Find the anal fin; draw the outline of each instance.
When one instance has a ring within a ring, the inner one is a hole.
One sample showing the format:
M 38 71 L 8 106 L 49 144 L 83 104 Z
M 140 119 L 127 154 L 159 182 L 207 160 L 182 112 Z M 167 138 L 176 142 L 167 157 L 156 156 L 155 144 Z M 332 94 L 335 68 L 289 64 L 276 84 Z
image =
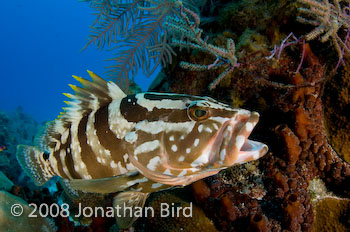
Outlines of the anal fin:
M 119 216 L 116 212 L 115 214 L 116 220 L 118 227 L 124 229 L 129 227 L 135 222 L 137 218 L 135 214 L 136 211 L 140 211 L 144 206 L 146 200 L 149 194 L 149 193 L 136 192 L 130 191 L 126 191 L 128 192 L 122 192 L 115 196 L 113 200 L 113 205 L 114 209 L 119 209 Z M 129 206 L 129 209 L 125 208 Z

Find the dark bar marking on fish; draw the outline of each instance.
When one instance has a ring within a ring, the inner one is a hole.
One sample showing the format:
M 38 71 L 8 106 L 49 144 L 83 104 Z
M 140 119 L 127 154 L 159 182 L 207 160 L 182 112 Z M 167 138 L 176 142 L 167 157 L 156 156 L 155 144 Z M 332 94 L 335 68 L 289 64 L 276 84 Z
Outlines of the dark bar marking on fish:
M 68 135 L 67 140 L 65 144 L 61 144 L 59 151 L 58 149 L 59 158 L 57 160 L 57 164 L 59 172 L 66 177 L 62 177 L 69 179 L 69 178 L 64 171 L 63 168 L 64 166 L 68 170 L 69 176 L 70 174 L 73 178 L 73 172 L 75 172 L 74 167 L 74 163 L 72 169 L 72 170 L 68 167 L 67 160 L 67 158 L 72 156 L 70 152 L 67 150 L 70 150 L 71 135 L 69 132 Z M 61 158 L 60 154 L 61 150 L 63 150 L 67 153 L 66 154 L 64 162 Z M 70 128 L 71 127 L 68 127 L 69 129 L 68 129 L 70 133 Z
M 109 113 L 108 109 L 108 105 L 103 107 L 96 111 L 95 116 L 95 124 L 96 134 L 99 139 L 100 143 L 103 147 L 111 152 L 111 157 L 113 161 L 117 164 L 120 160 L 122 167 L 126 168 L 126 164 L 125 164 L 123 156 L 128 151 L 123 146 L 121 140 L 117 138 L 115 134 L 110 130 L 109 126 L 108 117 Z
M 82 178 L 80 174 L 75 171 L 74 167 L 74 163 L 72 155 L 72 151 L 68 152 L 68 149 L 66 149 L 67 153 L 66 152 L 65 164 L 69 172 L 73 179 L 80 179 Z M 72 136 L 71 138 L 71 133 L 70 131 L 67 141 L 69 141 L 65 144 L 67 144 L 67 148 L 71 148 L 70 147 Z
M 68 177 L 63 170 L 63 165 L 64 165 L 66 164 L 62 163 L 62 161 L 60 157 L 60 152 L 62 148 L 63 150 L 62 146 L 61 148 L 54 152 L 53 155 L 54 157 L 57 161 L 57 168 L 60 175 L 61 176 L 64 178 L 68 178 Z M 58 175 L 57 173 L 56 175 Z
M 80 144 L 81 150 L 81 159 L 82 161 L 85 165 L 89 175 L 93 178 L 101 178 L 107 176 L 111 176 L 112 174 L 111 170 L 105 165 L 99 163 L 96 158 L 97 158 L 96 154 L 93 151 L 91 147 L 87 143 L 86 128 L 88 120 L 88 115 L 87 115 L 81 119 L 79 123 L 78 130 L 78 139 Z M 79 165 L 81 164 L 77 164 L 75 165 Z

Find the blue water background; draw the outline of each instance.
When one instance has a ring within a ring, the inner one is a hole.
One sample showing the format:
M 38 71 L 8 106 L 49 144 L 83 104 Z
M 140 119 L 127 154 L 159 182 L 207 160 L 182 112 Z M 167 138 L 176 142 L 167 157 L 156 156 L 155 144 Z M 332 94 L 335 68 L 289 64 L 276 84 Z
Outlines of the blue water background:
M 61 93 L 72 92 L 68 84 L 80 84 L 70 76 L 75 75 L 88 78 L 86 70 L 90 70 L 102 76 L 105 71 L 105 67 L 113 63 L 104 60 L 113 57 L 113 53 L 99 50 L 93 45 L 80 52 L 86 43 L 89 33 L 89 27 L 95 19 L 94 12 L 87 3 L 76 0 L 13 0 L 2 2 L 0 9 L 1 34 L 0 39 L 0 110 L 12 111 L 20 105 L 25 113 L 30 114 L 40 122 L 55 119 L 65 105 L 63 101 L 68 99 Z M 141 72 L 135 79 L 145 92 L 155 75 L 150 78 L 143 77 Z

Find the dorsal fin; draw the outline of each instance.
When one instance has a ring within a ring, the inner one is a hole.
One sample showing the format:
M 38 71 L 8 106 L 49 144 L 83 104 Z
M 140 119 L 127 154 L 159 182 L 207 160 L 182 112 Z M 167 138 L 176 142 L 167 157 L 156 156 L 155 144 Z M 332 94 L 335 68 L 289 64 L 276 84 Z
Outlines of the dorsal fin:
M 98 109 L 116 99 L 123 99 L 126 95 L 115 83 L 106 81 L 94 73 L 88 70 L 87 71 L 92 79 L 92 81 L 76 76 L 72 76 L 83 85 L 80 87 L 73 85 L 69 85 L 73 90 L 75 94 L 64 93 L 71 101 L 64 101 L 68 106 L 64 108 L 64 111 L 53 121 L 46 124 L 35 139 L 35 145 L 39 147 L 39 149 L 48 152 L 50 152 L 55 149 L 55 144 L 59 144 L 58 142 L 63 134 L 67 131 L 72 123 L 80 119 L 92 111 Z
M 61 116 L 64 121 L 72 122 L 77 115 L 80 116 L 97 109 L 107 104 L 113 100 L 118 99 L 123 99 L 126 95 L 117 85 L 112 82 L 107 82 L 100 77 L 96 74 L 90 71 L 87 71 L 92 79 L 92 81 L 87 80 L 83 78 L 73 75 L 73 77 L 82 84 L 82 88 L 74 85 L 70 85 L 76 95 L 70 94 L 63 94 L 72 100 L 65 102 L 69 105 L 65 109 L 65 110 Z

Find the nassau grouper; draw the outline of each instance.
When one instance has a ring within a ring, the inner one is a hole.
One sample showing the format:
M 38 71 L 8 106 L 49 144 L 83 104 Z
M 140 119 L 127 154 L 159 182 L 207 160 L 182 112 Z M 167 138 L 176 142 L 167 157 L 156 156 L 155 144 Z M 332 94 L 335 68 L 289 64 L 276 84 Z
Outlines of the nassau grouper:
M 127 95 L 115 84 L 104 80 L 92 72 L 88 71 L 93 81 L 74 76 L 84 87 L 70 85 L 76 94 L 64 94 L 72 100 L 58 118 L 48 124 L 38 133 L 33 146 L 18 145 L 17 158 L 22 167 L 37 185 L 42 185 L 55 175 L 66 179 L 72 188 L 88 192 L 105 193 L 118 192 L 112 204 L 116 207 L 143 207 L 148 194 L 175 186 L 184 186 L 206 177 L 216 174 L 221 170 L 236 164 L 240 164 L 257 159 L 266 154 L 268 148 L 265 144 L 247 139 L 260 118 L 258 113 L 231 107 L 211 98 L 179 94 L 149 92 Z M 125 228 L 131 226 L 136 217 L 125 216 L 117 219 L 118 227 Z

